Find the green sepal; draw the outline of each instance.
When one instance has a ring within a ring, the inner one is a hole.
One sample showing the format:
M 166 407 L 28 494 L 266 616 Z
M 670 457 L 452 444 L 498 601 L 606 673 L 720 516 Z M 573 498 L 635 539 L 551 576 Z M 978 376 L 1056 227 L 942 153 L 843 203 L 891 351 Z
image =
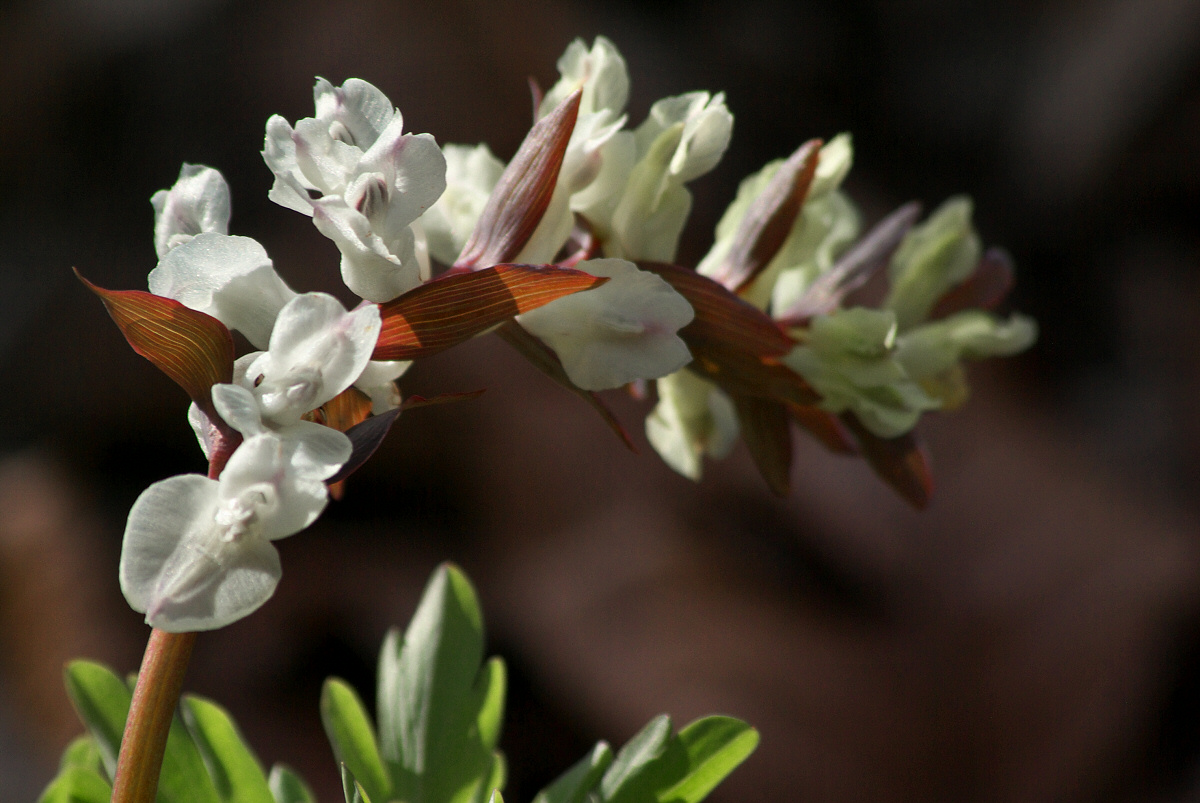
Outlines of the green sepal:
M 588 793 L 594 789 L 613 761 L 613 753 L 608 744 L 602 741 L 596 744 L 589 755 L 583 758 L 535 796 L 533 803 L 585 803 Z
M 180 710 L 184 723 L 206 766 L 215 788 L 221 799 L 227 803 L 273 803 L 273 797 L 261 764 L 245 742 L 227 711 L 213 702 L 195 696 L 186 696 Z
M 278 762 L 272 767 L 268 780 L 268 784 L 274 799 L 275 803 L 317 803 L 315 796 L 303 779 L 289 767 Z
M 372 799 L 384 801 L 391 798 L 391 780 L 381 758 L 371 719 L 357 693 L 345 682 L 336 678 L 326 680 L 321 696 L 320 709 L 323 724 L 337 761 L 346 766 Z
M 38 803 L 109 803 L 112 793 L 112 789 L 108 782 L 97 770 L 73 765 L 64 769 L 49 785 L 38 799 Z

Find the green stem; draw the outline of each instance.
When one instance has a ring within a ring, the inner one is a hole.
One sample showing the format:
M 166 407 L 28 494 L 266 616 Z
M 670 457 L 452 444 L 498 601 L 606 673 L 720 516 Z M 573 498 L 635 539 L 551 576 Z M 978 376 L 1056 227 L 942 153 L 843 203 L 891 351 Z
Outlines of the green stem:
M 111 803 L 154 803 L 161 767 L 170 726 L 178 704 L 196 633 L 170 633 L 154 628 L 149 639 L 137 681 L 120 749 Z

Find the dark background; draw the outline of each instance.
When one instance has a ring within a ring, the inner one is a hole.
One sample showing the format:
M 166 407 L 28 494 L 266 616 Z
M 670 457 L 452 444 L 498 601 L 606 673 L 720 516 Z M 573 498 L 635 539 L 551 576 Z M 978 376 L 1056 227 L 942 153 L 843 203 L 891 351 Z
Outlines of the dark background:
M 0 9 L 0 515 L 0 797 L 31 800 L 51 777 L 60 747 L 80 729 L 60 685 L 63 661 L 81 655 L 134 671 L 148 631 L 119 595 L 116 568 L 124 519 L 136 495 L 154 480 L 204 467 L 184 418 L 184 395 L 133 353 L 69 268 L 108 288 L 142 288 L 153 263 L 151 193 L 172 183 L 183 160 L 219 167 L 233 185 L 233 232 L 259 238 L 293 288 L 338 292 L 336 249 L 303 218 L 266 200 L 271 178 L 258 154 L 268 115 L 310 116 L 312 78 L 363 77 L 387 92 L 413 130 L 511 155 L 530 121 L 527 75 L 551 85 L 556 58 L 574 36 L 609 35 L 629 60 L 634 125 L 657 97 L 695 89 L 724 90 L 736 118 L 732 146 L 719 169 L 691 186 L 697 200 L 680 259 L 694 265 L 740 178 L 811 137 L 853 131 L 857 156 L 848 187 L 870 221 L 913 197 L 932 207 L 954 192 L 974 195 L 983 239 L 1013 252 L 1020 276 L 1012 305 L 1039 318 L 1040 344 L 1017 361 L 973 367 L 975 394 L 965 409 L 924 423 L 940 487 L 929 512 L 911 513 L 857 462 L 830 456 L 799 435 L 791 498 L 772 499 L 741 448 L 696 486 L 668 471 L 640 436 L 645 405 L 613 398 L 643 454 L 628 454 L 584 405 L 550 384 L 495 338 L 483 338 L 414 367 L 401 387 L 423 395 L 488 387 L 481 400 L 405 414 L 380 452 L 311 531 L 281 543 L 286 575 L 275 598 L 251 618 L 199 640 L 187 687 L 229 706 L 264 762 L 286 761 L 333 801 L 341 794 L 316 711 L 321 680 L 344 675 L 371 700 L 375 655 L 387 627 L 406 623 L 429 571 L 443 558 L 460 562 L 480 588 L 492 650 L 510 662 L 512 689 L 503 746 L 510 756 L 509 800 L 524 801 L 601 737 L 618 745 L 661 710 L 683 723 L 706 712 L 737 714 L 760 727 L 764 743 L 713 800 L 1187 800 L 1200 793 L 1200 539 L 1198 535 L 1200 340 L 1200 1 L 1094 0 L 1087 2 L 499 2 L 39 0 Z

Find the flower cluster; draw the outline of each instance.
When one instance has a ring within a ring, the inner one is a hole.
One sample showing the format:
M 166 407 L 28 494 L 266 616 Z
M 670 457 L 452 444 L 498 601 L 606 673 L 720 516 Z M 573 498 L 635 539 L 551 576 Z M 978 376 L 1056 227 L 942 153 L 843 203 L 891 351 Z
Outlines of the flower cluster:
M 302 531 L 322 513 L 331 491 L 376 448 L 400 409 L 428 400 L 402 399 L 395 382 L 414 360 L 493 330 L 551 377 L 589 402 L 631 443 L 595 392 L 657 380 L 658 401 L 646 421 L 647 439 L 672 468 L 699 479 L 703 455 L 726 455 L 741 435 L 772 488 L 786 492 L 793 422 L 839 451 L 861 451 L 882 476 L 918 505 L 928 495 L 911 432 L 923 412 L 954 407 L 966 397 L 961 360 L 1019 352 L 1035 339 L 1033 322 L 1017 315 L 1003 321 L 983 309 L 1001 300 L 1011 283 L 1011 266 L 999 251 L 982 252 L 967 200 L 952 199 L 920 226 L 914 204 L 902 208 L 861 237 L 862 217 L 840 187 L 853 161 L 849 136 L 811 142 L 747 179 L 717 228 L 714 246 L 695 271 L 673 264 L 692 201 L 687 184 L 713 169 L 729 145 L 733 119 L 720 93 L 694 92 L 658 100 L 640 125 L 628 127 L 629 76 L 623 58 L 611 43 L 599 37 L 591 48 L 575 41 L 559 61 L 560 80 L 536 101 L 536 122 L 512 161 L 503 164 L 486 146 L 438 145 L 430 134 L 404 133 L 402 115 L 378 88 L 355 78 L 338 87 L 319 78 L 314 89 L 315 115 L 292 124 L 278 115 L 267 121 L 263 158 L 275 177 L 269 198 L 308 217 L 337 246 L 343 282 L 364 301 L 350 311 L 328 294 L 295 292 L 282 280 L 260 243 L 228 233 L 231 195 L 218 171 L 185 164 L 175 185 L 152 196 L 158 264 L 148 275 L 149 293 L 95 289 L 133 346 L 186 388 L 193 401 L 188 416 L 210 465 L 209 474 L 172 477 L 146 489 L 130 513 L 120 565 L 121 586 L 130 604 L 159 629 L 183 631 L 219 628 L 248 614 L 269 599 L 282 573 L 272 541 Z M 849 303 L 870 275 L 886 267 L 890 288 L 876 307 Z M 231 331 L 239 331 L 256 350 L 234 359 Z

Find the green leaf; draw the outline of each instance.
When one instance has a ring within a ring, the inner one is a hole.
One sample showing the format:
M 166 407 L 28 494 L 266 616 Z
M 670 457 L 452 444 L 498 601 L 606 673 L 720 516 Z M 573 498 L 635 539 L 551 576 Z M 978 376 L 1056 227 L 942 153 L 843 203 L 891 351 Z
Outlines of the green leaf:
M 759 733 L 743 721 L 731 717 L 711 716 L 694 721 L 679 732 L 677 739 L 687 755 L 687 773 L 671 787 L 658 793 L 657 800 L 661 803 L 697 803 L 708 795 L 724 778 L 753 752 L 759 741 Z
M 661 768 L 654 766 L 666 750 L 671 740 L 671 719 L 665 715 L 660 715 L 652 720 L 621 749 L 601 780 L 600 789 L 602 799 L 610 803 L 639 803 L 653 799 L 653 792 L 659 785 L 655 783 Z
M 605 772 L 613 762 L 613 752 L 606 742 L 598 742 L 589 755 L 579 761 L 543 790 L 535 797 L 533 803 L 584 803 L 588 793 L 594 789 Z
M 96 770 L 75 766 L 64 769 L 51 783 L 38 799 L 38 803 L 109 803 L 112 792 L 111 786 Z
M 347 767 L 372 799 L 384 801 L 391 798 L 391 783 L 387 770 L 383 764 L 375 738 L 374 727 L 362 702 L 353 689 L 341 679 L 330 678 L 325 683 L 320 702 L 321 717 L 336 760 Z
M 130 690 L 120 678 L 104 666 L 90 661 L 77 660 L 68 664 L 65 670 L 65 683 L 68 694 L 76 711 L 94 739 L 106 773 L 110 779 L 114 777 L 121 740 L 132 697 Z
M 493 791 L 491 796 L 488 803 L 504 803 L 502 795 L 499 789 Z
M 222 803 L 222 796 L 218 792 L 200 751 L 177 711 L 170 726 L 156 798 L 159 803 Z
M 272 767 L 268 781 L 269 787 L 276 803 L 317 803 L 315 795 L 299 775 L 285 765 L 277 764 Z
M 396 630 L 389 633 L 381 653 L 378 692 L 379 748 L 392 776 L 392 797 L 410 803 L 464 803 L 472 800 L 493 773 L 495 759 L 491 745 L 498 730 L 497 669 L 481 668 L 484 644 L 482 619 L 475 593 L 462 571 L 446 563 L 434 573 L 403 639 Z
M 215 787 L 221 798 L 228 803 L 273 803 L 273 798 L 261 765 L 244 741 L 228 713 L 215 703 L 198 697 L 189 696 L 184 698 L 182 709 L 183 720 L 206 765 Z
M 90 736 L 85 735 L 77 738 L 71 742 L 65 750 L 60 760 L 59 768 L 60 772 L 64 771 L 70 768 L 80 768 L 92 770 L 98 772 L 103 772 L 103 763 L 95 740 Z
M 505 664 L 500 657 L 491 657 L 485 666 L 481 678 L 485 689 L 483 702 L 478 717 L 478 727 L 482 743 L 490 750 L 494 750 L 498 742 L 502 726 L 507 682 Z
M 344 763 L 340 765 L 341 771 L 343 790 L 346 803 L 371 803 L 371 799 L 360 783 L 355 778 L 351 770 Z
M 474 803 L 484 803 L 503 788 L 507 779 L 507 763 L 503 753 L 498 751 L 493 753 L 493 757 L 491 769 L 483 784 L 477 786 L 475 792 Z

